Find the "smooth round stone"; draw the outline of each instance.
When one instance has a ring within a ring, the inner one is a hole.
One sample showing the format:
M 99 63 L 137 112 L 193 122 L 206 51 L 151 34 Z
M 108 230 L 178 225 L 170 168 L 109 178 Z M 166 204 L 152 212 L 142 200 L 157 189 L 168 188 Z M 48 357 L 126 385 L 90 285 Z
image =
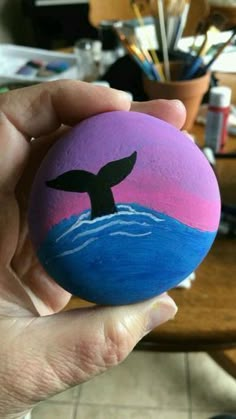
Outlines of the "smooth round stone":
M 218 185 L 213 171 L 199 148 L 177 129 L 161 120 L 142 113 L 116 111 L 93 116 L 74 127 L 53 145 L 43 161 L 35 178 L 30 199 L 29 222 L 31 236 L 40 262 L 55 281 L 72 294 L 99 304 L 124 304 L 137 302 L 160 294 L 174 287 L 196 269 L 208 252 L 215 238 L 220 218 L 220 199 Z

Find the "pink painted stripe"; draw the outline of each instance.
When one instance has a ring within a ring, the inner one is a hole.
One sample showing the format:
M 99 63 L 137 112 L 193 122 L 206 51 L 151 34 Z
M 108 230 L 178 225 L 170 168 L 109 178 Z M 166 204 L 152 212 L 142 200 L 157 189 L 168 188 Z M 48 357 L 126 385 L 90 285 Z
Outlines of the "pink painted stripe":
M 164 191 L 157 191 L 155 195 L 146 189 L 141 192 L 139 191 L 134 192 L 134 188 L 132 185 L 132 189 L 113 188 L 114 195 L 116 203 L 136 203 L 166 214 L 193 228 L 194 228 L 204 231 L 213 231 L 211 232 L 217 231 L 220 214 L 220 201 L 212 201 L 212 202 L 198 196 L 198 197 L 182 190 L 176 191 L 176 187 L 173 187 L 173 194 L 169 186 L 168 194 Z M 47 224 L 44 225 L 46 232 L 54 225 L 58 223 L 63 219 L 71 217 L 76 207 L 76 213 L 78 214 L 90 208 L 90 202 L 87 194 L 71 194 L 69 201 L 71 205 L 68 205 L 68 194 L 63 198 L 62 193 L 64 192 L 60 192 L 60 200 L 61 204 L 57 207 L 57 211 L 51 211 L 51 217 L 45 217 L 44 222 L 47 218 Z M 175 198 L 173 201 L 173 195 L 174 193 Z M 136 199 L 133 199 L 134 195 Z

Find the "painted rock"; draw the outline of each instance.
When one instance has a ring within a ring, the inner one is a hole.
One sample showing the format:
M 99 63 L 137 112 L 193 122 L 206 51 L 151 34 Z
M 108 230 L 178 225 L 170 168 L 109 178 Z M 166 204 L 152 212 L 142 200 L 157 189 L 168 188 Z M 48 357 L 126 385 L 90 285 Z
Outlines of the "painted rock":
M 180 131 L 168 124 L 151 116 L 139 113 L 116 111 L 93 116 L 73 128 L 52 147 L 43 161 L 35 178 L 30 199 L 29 222 L 31 237 L 41 264 L 54 280 L 71 293 L 89 301 L 101 304 L 123 304 L 132 303 L 158 295 L 175 286 L 195 270 L 205 257 L 213 242 L 217 231 L 220 215 L 220 199 L 218 186 L 214 173 L 201 151 Z

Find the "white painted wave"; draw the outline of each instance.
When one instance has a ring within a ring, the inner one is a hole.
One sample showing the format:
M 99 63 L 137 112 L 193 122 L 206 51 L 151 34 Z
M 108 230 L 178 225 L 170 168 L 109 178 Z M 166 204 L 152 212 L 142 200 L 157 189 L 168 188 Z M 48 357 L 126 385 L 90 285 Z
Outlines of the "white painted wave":
M 81 245 L 77 247 L 63 252 L 57 255 L 53 258 L 50 259 L 53 259 L 61 257 L 70 255 L 80 251 L 89 245 L 93 242 L 97 240 L 97 238 L 91 238 L 89 239 Z
M 60 241 L 63 238 L 69 234 L 73 231 L 80 229 L 87 224 L 91 227 L 94 225 L 97 227 L 81 232 L 80 232 L 71 240 L 74 241 L 81 237 L 86 236 L 91 234 L 95 234 L 109 227 L 116 225 L 122 225 L 127 226 L 136 224 L 142 226 L 147 227 L 151 225 L 146 222 L 131 221 L 127 221 L 120 219 L 116 219 L 117 215 L 122 216 L 129 216 L 140 215 L 145 217 L 150 220 L 154 221 L 158 223 L 164 221 L 164 219 L 159 218 L 150 213 L 143 211 L 137 211 L 131 206 L 122 204 L 117 206 L 119 212 L 111 214 L 90 220 L 89 218 L 91 213 L 89 210 L 80 215 L 76 221 L 72 224 L 73 225 L 58 237 L 57 236 L 56 242 Z M 103 223 L 105 219 L 110 220 L 113 218 L 114 220 L 105 224 L 98 226 L 99 223 Z
M 135 234 L 122 231 L 118 232 L 111 233 L 108 235 L 113 236 L 122 235 L 130 237 L 142 237 L 152 234 L 152 232 L 150 231 L 146 233 L 139 234 Z

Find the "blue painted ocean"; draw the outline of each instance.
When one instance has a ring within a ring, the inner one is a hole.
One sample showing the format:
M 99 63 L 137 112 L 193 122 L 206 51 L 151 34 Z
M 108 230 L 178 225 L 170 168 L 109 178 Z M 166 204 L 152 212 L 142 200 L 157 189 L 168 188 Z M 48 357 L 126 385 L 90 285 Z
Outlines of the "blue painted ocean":
M 180 281 L 186 278 L 201 262 L 209 250 L 214 239 L 216 233 L 202 231 L 189 227 L 173 218 L 166 215 L 136 204 L 117 204 L 118 212 L 110 215 L 90 220 L 90 210 L 86 211 L 79 215 L 63 220 L 52 228 L 38 250 L 38 257 L 48 273 L 64 288 L 73 294 L 90 301 L 102 304 L 126 304 L 138 301 L 158 295 L 177 285 Z

